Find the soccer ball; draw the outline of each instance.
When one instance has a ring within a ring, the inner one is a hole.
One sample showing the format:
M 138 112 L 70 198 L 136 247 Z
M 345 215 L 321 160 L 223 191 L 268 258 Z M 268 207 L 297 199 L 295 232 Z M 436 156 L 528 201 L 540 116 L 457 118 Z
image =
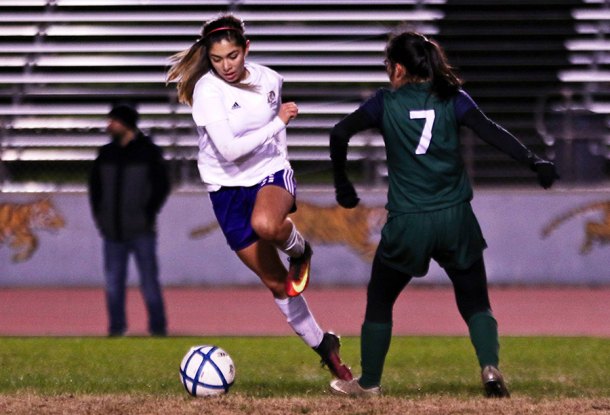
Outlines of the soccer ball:
M 236 373 L 234 364 L 228 353 L 219 347 L 211 345 L 199 345 L 191 347 L 182 360 L 180 367 L 180 375 L 181 381 L 188 393 L 193 396 L 200 397 L 216 395 L 227 393 L 229 389 L 234 383 Z

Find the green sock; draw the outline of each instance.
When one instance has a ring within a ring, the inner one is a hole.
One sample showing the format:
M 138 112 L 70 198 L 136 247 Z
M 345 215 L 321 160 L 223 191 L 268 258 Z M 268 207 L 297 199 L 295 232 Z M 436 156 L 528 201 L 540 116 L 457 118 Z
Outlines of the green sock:
M 497 323 L 490 310 L 477 313 L 470 317 L 467 323 L 469 330 L 471 341 L 475 349 L 478 360 L 481 368 L 485 366 L 490 365 L 497 367 L 499 362 L 499 347 Z
M 386 355 L 389 349 L 392 333 L 392 323 L 377 323 L 365 321 L 362 326 L 361 333 L 361 357 L 362 375 L 359 381 L 360 385 L 365 388 L 375 387 L 380 385 L 383 368 Z

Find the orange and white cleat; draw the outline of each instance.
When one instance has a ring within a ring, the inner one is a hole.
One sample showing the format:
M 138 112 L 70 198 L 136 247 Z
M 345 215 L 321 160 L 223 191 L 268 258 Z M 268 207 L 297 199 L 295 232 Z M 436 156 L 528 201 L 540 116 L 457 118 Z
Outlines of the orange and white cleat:
M 305 249 L 303 254 L 297 258 L 289 258 L 289 268 L 285 283 L 286 294 L 290 297 L 295 297 L 301 294 L 307 287 L 309 282 L 310 276 L 311 259 L 313 252 L 309 243 L 305 241 Z

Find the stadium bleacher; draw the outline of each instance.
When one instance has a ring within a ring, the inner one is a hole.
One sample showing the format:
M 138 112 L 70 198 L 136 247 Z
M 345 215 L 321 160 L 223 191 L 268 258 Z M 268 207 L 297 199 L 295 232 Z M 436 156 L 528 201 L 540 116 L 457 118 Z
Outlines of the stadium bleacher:
M 515 133 L 524 142 L 543 152 L 542 142 L 534 126 L 534 109 L 538 96 L 560 84 L 557 73 L 569 65 L 564 41 L 574 33 L 572 11 L 583 2 L 572 0 L 529 1 L 435 0 L 386 0 L 378 1 L 282 0 L 200 1 L 192 0 L 29 0 L 0 2 L 0 154 L 6 175 L 0 183 L 18 180 L 30 166 L 49 166 L 49 162 L 60 161 L 68 168 L 85 168 L 95 155 L 97 147 L 107 141 L 105 115 L 114 101 L 136 102 L 142 116 L 141 127 L 153 135 L 156 142 L 166 149 L 166 157 L 181 165 L 179 181 L 197 180 L 193 172 L 197 137 L 188 107 L 178 104 L 174 88 L 164 82 L 169 56 L 189 46 L 197 37 L 203 22 L 221 12 L 232 11 L 244 19 L 251 44 L 251 60 L 273 67 L 285 77 L 284 99 L 298 101 L 301 115 L 288 128 L 289 155 L 303 172 L 328 169 L 328 132 L 331 126 L 387 81 L 382 62 L 387 34 L 398 27 L 408 27 L 436 37 L 445 47 L 450 58 L 467 81 L 466 88 L 489 115 Z M 464 141 L 467 164 L 475 182 L 499 184 L 521 183 L 533 180 L 529 172 L 467 134 Z M 383 144 L 378 134 L 366 133 L 354 138 L 351 159 L 371 161 L 375 166 L 371 180 L 383 175 Z
M 575 35 L 564 43 L 569 54 L 570 67 L 559 71 L 558 76 L 563 85 L 560 97 L 547 98 L 547 111 L 551 114 L 562 114 L 564 119 L 569 116 L 570 122 L 577 126 L 563 130 L 564 141 L 574 141 L 569 145 L 587 147 L 584 151 L 588 170 L 601 171 L 603 176 L 603 166 L 598 166 L 601 159 L 610 160 L 610 89 L 606 86 L 610 78 L 610 38 L 610 0 L 584 0 L 583 4 L 572 10 L 572 16 L 575 22 Z M 556 137 L 549 134 L 544 139 L 550 144 L 555 144 Z
M 328 129 L 340 118 L 355 108 L 364 95 L 387 82 L 381 60 L 387 33 L 398 24 L 410 21 L 413 28 L 431 34 L 436 32 L 435 22 L 444 15 L 432 6 L 444 3 L 438 0 L 380 1 L 371 6 L 370 2 L 306 1 L 167 1 L 55 0 L 0 3 L 0 106 L 2 158 L 8 168 L 49 160 L 88 161 L 95 157 L 96 147 L 106 142 L 105 117 L 113 101 L 136 101 L 142 116 L 141 127 L 153 134 L 156 142 L 165 147 L 167 158 L 190 161 L 196 157 L 196 135 L 188 107 L 177 104 L 173 86 L 166 86 L 164 80 L 169 56 L 188 47 L 198 36 L 202 23 L 220 12 L 235 11 L 245 20 L 251 43 L 251 60 L 276 68 L 285 77 L 284 98 L 299 100 L 301 115 L 290 126 L 289 137 L 290 157 L 295 160 L 328 160 Z M 371 136 L 366 134 L 356 139 L 351 158 L 368 158 Z M 382 143 L 375 137 L 377 148 Z
M 581 7 L 573 10 L 572 15 L 575 21 L 576 34 L 573 38 L 566 41 L 566 47 L 569 52 L 571 67 L 560 71 L 559 76 L 561 81 L 570 84 L 574 88 L 585 92 L 587 102 L 594 112 L 606 113 L 608 99 L 601 97 L 603 102 L 597 102 L 596 92 L 604 93 L 606 89 L 602 83 L 607 83 L 610 78 L 610 69 L 608 65 L 610 61 L 610 19 L 610 1 L 602 0 L 585 0 Z

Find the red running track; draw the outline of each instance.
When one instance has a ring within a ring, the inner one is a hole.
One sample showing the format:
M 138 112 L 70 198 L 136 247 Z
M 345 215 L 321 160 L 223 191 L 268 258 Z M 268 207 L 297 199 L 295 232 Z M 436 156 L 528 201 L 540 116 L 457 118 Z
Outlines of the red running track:
M 532 288 L 522 287 L 498 288 L 491 287 L 490 297 L 501 335 L 587 336 L 610 337 L 610 287 L 593 288 L 573 287 Z M 170 335 L 214 336 L 219 335 L 288 335 L 292 334 L 268 292 L 261 288 L 199 288 L 168 288 L 164 289 Z M 3 288 L 0 292 L 0 336 L 105 336 L 107 323 L 103 290 L 96 288 Z M 451 288 L 408 287 L 397 300 L 394 313 L 394 333 L 398 335 L 467 335 L 466 327 L 459 317 Z M 359 335 L 365 307 L 365 288 L 340 288 L 310 289 L 305 294 L 310 307 L 324 330 L 332 330 L 343 335 Z M 128 292 L 128 335 L 146 335 L 146 315 L 139 291 L 135 287 Z

